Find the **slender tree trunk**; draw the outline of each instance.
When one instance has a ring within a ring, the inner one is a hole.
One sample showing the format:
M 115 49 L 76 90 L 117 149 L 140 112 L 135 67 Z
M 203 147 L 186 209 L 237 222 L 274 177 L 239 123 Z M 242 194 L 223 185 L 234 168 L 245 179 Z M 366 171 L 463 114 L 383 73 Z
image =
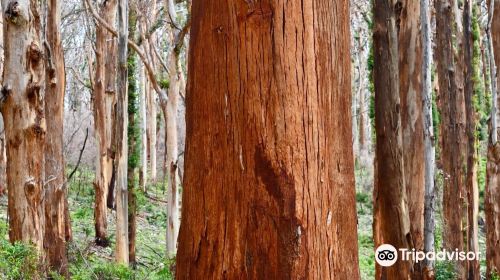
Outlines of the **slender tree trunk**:
M 139 64 L 138 69 L 139 83 L 139 118 L 140 144 L 139 153 L 140 151 L 139 181 L 139 186 L 145 193 L 148 177 L 148 156 L 147 147 L 148 143 L 147 136 L 147 125 L 146 92 L 146 76 L 142 64 Z
M 137 169 L 140 163 L 140 140 L 141 134 L 139 124 L 137 121 L 139 100 L 137 78 L 137 54 L 129 48 L 127 61 L 128 73 L 128 160 L 127 172 L 128 188 L 128 239 L 129 245 L 128 254 L 128 260 L 134 268 L 136 264 L 136 214 L 137 210 L 136 199 L 136 191 L 137 189 L 135 177 Z M 128 20 L 129 40 L 135 40 L 137 25 L 137 15 L 135 9 L 130 9 L 128 14 L 129 16 Z
M 467 230 L 467 252 L 479 253 L 478 236 L 478 223 L 479 201 L 479 195 L 477 181 L 477 164 L 476 141 L 475 136 L 476 128 L 475 111 L 473 102 L 474 90 L 473 46 L 472 29 L 472 5 L 470 0 L 465 0 L 463 10 L 463 30 L 464 34 L 463 38 L 464 54 L 464 72 L 465 92 L 464 90 L 466 109 L 467 156 L 466 190 L 467 192 L 467 219 L 468 223 Z M 479 260 L 469 260 L 467 266 L 467 280 L 480 280 Z
M 465 229 L 462 224 L 464 218 L 464 210 L 465 190 L 463 169 L 466 165 L 465 156 L 465 119 L 464 96 L 462 83 L 461 56 L 455 47 L 454 36 L 458 36 L 458 27 L 453 25 L 456 21 L 455 0 L 435 0 L 436 16 L 436 51 L 437 71 L 439 79 L 439 88 L 441 120 L 441 159 L 443 167 L 444 184 L 443 195 L 443 234 L 444 248 L 450 251 L 458 250 L 464 251 Z M 465 275 L 465 262 L 456 262 L 457 273 L 461 280 Z
M 350 63 L 349 46 L 349 0 L 305 0 L 301 3 L 272 1 L 260 4 L 213 0 L 193 1 L 187 96 L 187 137 L 186 160 L 183 194 L 183 210 L 177 262 L 176 279 L 359 279 L 357 248 L 353 149 L 352 144 Z
M 431 252 L 435 251 L 434 243 L 435 225 L 435 188 L 434 181 L 435 159 L 435 139 L 433 123 L 432 104 L 432 47 L 431 34 L 432 30 L 430 18 L 430 0 L 420 0 L 421 12 L 420 16 L 421 20 L 422 50 L 423 50 L 422 65 L 422 106 L 423 123 L 425 175 L 424 224 L 424 252 Z M 424 279 L 434 279 L 434 263 L 430 260 L 424 260 Z
M 45 107 L 45 111 L 48 113 L 46 119 L 47 129 L 45 148 L 45 182 L 47 182 L 44 187 L 45 227 L 44 247 L 51 270 L 59 272 L 62 275 L 69 276 L 66 252 L 66 226 L 70 225 L 66 221 L 66 198 L 67 193 L 66 188 L 65 165 L 63 151 L 64 96 L 65 92 L 65 77 L 64 56 L 62 47 L 60 30 L 61 16 L 60 1 L 56 0 L 48 0 L 47 4 L 46 33 L 48 46 L 47 58 L 45 68 L 46 72 L 45 79 L 46 86 Z
M 102 246 L 109 246 L 107 227 L 107 206 L 108 192 L 112 192 L 112 180 L 114 171 L 113 164 L 114 152 L 112 148 L 113 110 L 116 92 L 115 87 L 116 57 L 115 53 L 116 49 L 116 43 L 112 36 L 103 26 L 96 25 L 96 44 L 95 83 L 93 91 L 94 116 L 95 128 L 98 156 L 96 171 L 96 178 L 94 183 L 95 193 L 95 207 L 94 212 L 96 236 L 96 244 Z M 109 1 L 104 1 L 100 8 L 100 13 L 102 18 L 114 26 L 116 10 L 116 0 Z
M 5 132 L 5 127 L 3 117 L 0 120 L 0 197 L 4 196 L 7 189 L 6 166 L 7 162 L 6 155 Z M 3 29 L 4 28 L 0 28 L 0 40 L 1 44 L 0 53 L 0 73 L 3 73 L 4 58 Z M 0 16 L 0 23 L 3 27 L 3 12 Z M 3 84 L 1 74 L 0 76 L 0 84 Z M 2 6 L 0 0 L 0 11 Z
M 0 118 L 1 124 L 0 129 L 1 127 L 0 140 L 0 197 L 4 196 L 6 192 L 7 188 L 7 184 L 6 167 L 7 163 L 6 152 L 6 146 L 5 141 L 6 143 L 5 134 L 5 130 L 4 125 L 3 118 Z M 2 30 L 1 27 L 0 30 Z
M 157 142 L 157 111 L 155 98 L 155 94 L 148 82 L 148 86 L 146 88 L 147 92 L 146 97 L 147 95 L 147 125 L 148 145 L 150 168 L 150 178 L 152 183 L 155 183 L 157 179 L 157 156 L 156 152 Z
M 376 153 L 374 195 L 374 225 L 373 223 L 375 247 L 385 244 L 390 244 L 397 248 L 410 248 L 411 237 L 408 206 L 406 202 L 406 195 L 403 150 L 403 133 L 401 123 L 400 87 L 398 65 L 398 42 L 395 11 L 397 7 L 393 6 L 391 0 L 374 0 L 374 28 L 373 32 L 374 60 L 375 110 L 376 146 Z M 409 279 L 411 262 L 399 260 L 396 264 L 391 267 L 376 266 L 376 279 Z
M 167 251 L 169 255 L 175 255 L 177 248 L 177 240 L 180 224 L 179 201 L 179 192 L 178 190 L 179 184 L 177 160 L 178 156 L 177 109 L 180 82 L 178 75 L 182 75 L 181 71 L 179 68 L 179 59 L 177 55 L 173 55 L 171 63 L 173 65 L 170 69 L 170 84 L 167 104 L 162 108 L 165 108 L 164 114 L 166 115 L 165 133 L 166 137 L 166 160 L 168 168 L 167 211 Z
M 116 245 L 115 256 L 117 262 L 128 265 L 129 260 L 128 219 L 128 194 L 127 190 L 128 186 L 127 178 L 128 148 L 128 120 L 127 116 L 128 100 L 127 79 L 127 57 L 128 25 L 128 0 L 118 0 L 118 15 L 117 19 L 118 25 L 118 51 L 117 84 L 117 98 L 115 122 L 115 148 L 116 154 L 115 158 L 116 174 Z
M 46 126 L 44 106 L 45 90 L 45 67 L 43 45 L 40 39 L 41 23 L 39 2 L 34 0 L 3 0 L 2 4 L 4 16 L 4 43 L 5 59 L 4 66 L 1 110 L 4 120 L 6 137 L 8 198 L 9 234 L 11 242 L 17 241 L 32 242 L 43 255 L 44 221 L 43 195 L 44 175 L 44 149 L 46 130 Z
M 488 148 L 487 181 L 485 200 L 485 209 L 487 236 L 486 241 L 487 277 L 491 277 L 494 274 L 500 275 L 500 252 L 499 248 L 500 240 L 500 179 L 498 173 L 500 169 L 500 145 L 498 141 L 498 137 L 500 121 L 500 98 L 497 87 L 500 83 L 500 78 L 497 74 L 500 63 L 500 3 L 498 0 L 494 1 L 488 1 L 489 13 L 488 28 L 487 33 L 490 71 L 492 99 L 491 134 Z
M 411 239 L 411 246 L 420 252 L 424 250 L 424 209 L 425 175 L 424 147 L 422 109 L 422 44 L 420 30 L 420 2 L 413 0 L 405 0 L 395 7 L 399 24 L 398 37 L 399 55 L 399 84 L 401 108 L 401 118 L 403 146 L 404 179 L 409 211 Z M 411 279 L 423 279 L 422 263 L 414 262 Z

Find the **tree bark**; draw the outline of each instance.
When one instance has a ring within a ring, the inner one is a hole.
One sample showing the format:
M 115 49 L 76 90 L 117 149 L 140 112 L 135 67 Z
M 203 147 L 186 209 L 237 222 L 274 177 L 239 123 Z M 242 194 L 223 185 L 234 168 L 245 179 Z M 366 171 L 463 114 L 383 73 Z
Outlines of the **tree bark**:
M 439 105 L 441 116 L 441 158 L 444 176 L 443 199 L 443 245 L 446 250 L 453 251 L 457 249 L 460 251 L 464 250 L 465 229 L 462 224 L 464 217 L 465 190 L 463 169 L 466 164 L 466 157 L 464 153 L 466 149 L 465 140 L 465 109 L 464 102 L 462 62 L 463 60 L 458 47 L 454 47 L 454 37 L 460 38 L 458 27 L 454 25 L 456 21 L 455 0 L 436 0 L 435 4 L 436 14 L 436 51 L 437 71 L 439 82 Z M 465 277 L 465 262 L 456 262 L 456 268 L 460 278 Z M 461 39 L 457 39 L 457 44 L 462 44 Z
M 422 60 L 422 107 L 423 123 L 425 175 L 424 222 L 424 252 L 431 252 L 435 251 L 434 241 L 435 227 L 435 187 L 434 183 L 435 161 L 435 139 L 433 123 L 432 104 L 432 47 L 431 34 L 432 30 L 430 16 L 430 0 L 420 0 L 421 8 L 421 30 L 423 55 Z M 434 279 L 434 262 L 430 260 L 424 260 L 424 279 Z
M 157 179 L 157 156 L 156 152 L 157 142 L 157 110 L 154 92 L 148 82 L 147 91 L 147 117 L 148 121 L 147 125 L 148 145 L 149 158 L 150 166 L 150 179 L 152 183 L 155 183 Z
M 353 149 L 352 144 L 350 63 L 349 46 L 349 0 L 305 0 L 301 3 L 274 1 L 257 4 L 231 1 L 198 0 L 193 2 L 187 93 L 187 143 L 183 198 L 183 210 L 176 270 L 176 279 L 359 279 L 357 248 Z
M 146 93 L 146 75 L 144 71 L 144 67 L 142 65 L 138 65 L 139 87 L 139 115 L 140 145 L 140 149 L 139 147 L 140 155 L 139 178 L 139 186 L 145 194 L 148 177 L 148 154 L 147 147 L 148 143 L 147 136 L 147 108 L 146 110 L 147 105 L 146 100 L 147 100 Z
M 139 124 L 137 120 L 139 100 L 139 96 L 137 80 L 137 54 L 129 48 L 127 61 L 128 73 L 128 160 L 127 172 L 128 190 L 128 259 L 133 268 L 136 264 L 136 214 L 137 210 L 136 199 L 136 193 L 137 187 L 135 177 L 140 161 L 140 140 L 141 134 Z M 135 9 L 130 9 L 128 15 L 128 21 L 129 39 L 134 40 L 136 35 L 137 14 Z
M 65 91 L 65 75 L 64 56 L 62 47 L 60 30 L 61 16 L 60 0 L 48 0 L 47 5 L 46 30 L 47 44 L 46 48 L 45 81 L 45 111 L 48 112 L 46 119 L 47 126 L 46 130 L 45 155 L 45 184 L 44 189 L 45 225 L 44 245 L 48 262 L 51 270 L 55 271 L 69 278 L 66 251 L 66 227 L 70 225 L 70 221 L 66 221 L 67 201 L 67 193 L 65 171 L 65 164 L 63 152 L 64 95 Z
M 128 250 L 129 246 L 128 233 L 128 182 L 127 178 L 128 148 L 128 120 L 127 116 L 128 100 L 127 79 L 128 81 L 127 66 L 128 22 L 128 0 L 118 0 L 118 15 L 117 19 L 118 25 L 118 48 L 117 87 L 117 98 L 115 122 L 115 148 L 116 154 L 114 163 L 116 167 L 116 242 L 115 258 L 117 262 L 128 265 L 129 261 L 129 254 Z
M 95 53 L 96 57 L 95 68 L 95 85 L 93 91 L 94 117 L 96 138 L 98 154 L 98 158 L 96 166 L 96 178 L 94 183 L 95 193 L 95 207 L 94 212 L 96 236 L 96 244 L 102 246 L 109 246 L 107 227 L 107 206 L 108 192 L 112 192 L 113 163 L 114 153 L 112 149 L 113 109 L 115 102 L 115 96 L 116 48 L 116 44 L 112 34 L 100 25 L 96 25 L 96 42 Z M 104 1 L 100 8 L 100 13 L 102 18 L 106 19 L 108 23 L 114 25 L 116 10 L 116 0 Z
M 0 197 L 4 196 L 6 192 L 7 188 L 6 167 L 7 162 L 6 161 L 6 150 L 5 127 L 3 117 L 0 120 Z M 1 44 L 0 53 L 0 73 L 3 73 L 4 55 L 3 32 L 3 28 L 0 28 L 0 40 Z M 0 16 L 0 23 L 3 27 L 3 12 Z M 0 78 L 0 84 L 3 84 L 1 76 Z M 0 2 L 0 9 L 2 8 L 1 1 Z
M 475 137 L 476 129 L 476 123 L 475 110 L 473 102 L 474 92 L 474 79 L 473 56 L 472 17 L 472 5 L 470 0 L 465 0 L 463 10 L 463 26 L 464 66 L 464 73 L 466 116 L 466 124 L 467 144 L 466 148 L 467 158 L 466 188 L 467 194 L 467 252 L 479 253 L 478 234 L 479 194 L 477 180 L 477 162 L 476 141 Z M 480 275 L 479 260 L 469 260 L 467 264 L 467 280 L 480 280 Z
M 487 180 L 485 199 L 485 205 L 486 227 L 487 232 L 486 241 L 487 277 L 491 277 L 494 274 L 500 275 L 500 252 L 499 248 L 500 240 L 500 180 L 499 176 L 500 156 L 500 145 L 498 141 L 498 137 L 500 121 L 500 98 L 498 94 L 498 84 L 500 84 L 500 78 L 497 74 L 500 63 L 500 18 L 497 16 L 500 15 L 500 1 L 488 1 L 489 15 L 487 35 L 488 41 L 488 49 L 490 60 L 489 64 L 490 68 L 491 88 L 492 96 L 491 135 L 488 147 Z
M 373 9 L 374 13 L 374 28 L 373 32 L 374 62 L 375 112 L 376 144 L 374 198 L 374 220 L 373 227 L 375 247 L 385 244 L 390 244 L 397 248 L 411 248 L 412 237 L 410 232 L 409 211 L 406 199 L 405 169 L 403 151 L 403 136 L 401 116 L 400 91 L 400 79 L 398 67 L 398 38 L 396 22 L 396 12 L 400 7 L 389 0 L 375 0 Z M 409 261 L 400 260 L 391 267 L 383 267 L 376 264 L 376 279 L 409 279 L 412 265 Z
M 165 163 L 167 167 L 168 176 L 167 191 L 167 225 L 166 240 L 167 254 L 174 257 L 177 250 L 177 240 L 179 232 L 180 223 L 179 202 L 180 204 L 179 193 L 178 165 L 177 161 L 178 157 L 178 143 L 177 120 L 177 113 L 178 101 L 183 74 L 180 63 L 180 50 L 175 44 L 171 51 L 169 61 L 169 77 L 168 102 L 162 101 L 162 107 L 165 118 Z M 167 0 L 168 10 L 171 18 L 176 19 L 175 4 L 173 0 Z M 178 31 L 172 30 L 171 38 L 174 43 L 178 40 Z
M 411 0 L 399 1 L 395 8 L 399 26 L 398 32 L 399 62 L 399 84 L 401 108 L 401 120 L 403 145 L 404 179 L 410 220 L 411 246 L 419 251 L 423 251 L 424 247 L 424 204 L 425 182 L 424 140 L 423 135 L 422 97 L 422 58 L 422 44 L 420 30 L 420 16 L 421 10 L 420 1 Z M 412 273 L 412 279 L 423 279 L 422 263 L 414 262 Z
M 5 60 L 4 64 L 1 111 L 4 119 L 7 145 L 7 172 L 8 194 L 9 235 L 11 242 L 19 241 L 32 242 L 43 256 L 44 218 L 44 212 L 42 196 L 44 187 L 44 149 L 46 130 L 46 126 L 44 106 L 45 90 L 45 69 L 43 45 L 41 41 L 41 20 L 39 12 L 40 8 L 37 0 L 3 0 L 2 4 L 4 15 L 4 42 Z

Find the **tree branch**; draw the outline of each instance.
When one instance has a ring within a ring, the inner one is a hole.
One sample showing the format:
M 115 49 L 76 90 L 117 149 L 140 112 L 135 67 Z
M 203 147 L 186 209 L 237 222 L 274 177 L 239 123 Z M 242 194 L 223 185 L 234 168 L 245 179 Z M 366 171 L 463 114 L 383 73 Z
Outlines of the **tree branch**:
M 154 71 L 152 67 L 142 51 L 139 46 L 132 41 L 133 40 L 128 39 L 128 44 L 138 55 L 145 66 L 148 73 L 149 80 L 150 80 L 155 90 L 159 96 L 160 100 L 167 101 L 168 99 L 166 92 L 162 90 L 157 81 L 155 75 Z M 85 0 L 86 3 L 90 10 L 90 11 L 97 23 L 106 29 L 115 37 L 119 36 L 118 35 L 117 31 L 112 28 L 105 20 L 100 17 L 92 5 L 89 0 Z

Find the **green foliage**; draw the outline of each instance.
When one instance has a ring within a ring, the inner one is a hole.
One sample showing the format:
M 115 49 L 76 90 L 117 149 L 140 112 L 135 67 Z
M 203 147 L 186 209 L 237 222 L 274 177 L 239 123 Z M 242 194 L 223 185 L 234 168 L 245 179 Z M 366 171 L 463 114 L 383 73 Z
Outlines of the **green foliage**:
M 358 234 L 359 258 L 359 263 L 361 275 L 361 279 L 374 279 L 375 273 L 375 262 L 374 247 L 374 243 L 372 237 L 368 235 L 362 234 Z
M 479 141 L 483 141 L 487 140 L 488 134 L 488 121 L 491 111 L 491 94 L 485 90 L 487 87 L 483 78 L 481 69 L 482 63 L 480 28 L 480 24 L 478 20 L 478 16 L 479 12 L 476 4 L 473 7 L 472 24 L 473 54 L 473 60 L 472 64 L 474 72 L 472 77 L 474 85 L 474 89 L 473 104 L 478 117 L 477 122 L 476 137 Z
M 435 265 L 435 270 L 436 280 L 444 280 L 457 279 L 457 276 L 455 268 L 453 262 L 447 261 L 437 261 Z
M 91 258 L 85 262 L 88 265 L 83 265 L 83 262 L 70 263 L 70 267 L 71 279 L 80 280 L 88 280 L 92 279 L 99 280 L 120 280 L 135 279 L 134 273 L 131 269 L 113 262 L 105 261 L 94 258 Z
M 42 277 L 37 253 L 35 247 L 31 245 L 19 242 L 12 244 L 6 239 L 7 231 L 7 225 L 4 223 L 0 223 L 0 279 L 34 279 Z
M 480 211 L 484 211 L 484 199 L 486 183 L 486 175 L 487 157 L 479 155 L 478 160 L 478 164 L 477 177 L 479 193 L 479 198 L 480 200 L 479 205 Z
M 158 85 L 159 83 L 160 88 L 165 89 L 169 89 L 170 83 L 171 82 L 167 79 L 160 79 Z
M 494 272 L 493 272 L 491 276 L 489 277 L 491 277 L 490 280 L 500 280 L 500 275 Z

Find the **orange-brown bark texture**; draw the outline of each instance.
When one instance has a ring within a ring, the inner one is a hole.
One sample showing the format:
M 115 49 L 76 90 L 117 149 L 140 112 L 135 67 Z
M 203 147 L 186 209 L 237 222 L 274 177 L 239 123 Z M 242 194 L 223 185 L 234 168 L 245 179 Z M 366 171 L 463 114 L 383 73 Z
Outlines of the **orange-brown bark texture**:
M 485 212 L 487 227 L 486 253 L 487 263 L 487 274 L 489 278 L 493 273 L 500 274 L 500 173 L 500 143 L 498 142 L 493 146 L 490 141 L 488 149 L 487 180 L 487 184 L 485 198 Z M 497 77 L 499 72 L 500 58 L 500 1 L 496 0 L 494 4 L 494 11 L 491 31 L 493 48 L 497 70 Z M 497 78 L 497 84 L 499 84 L 500 78 Z M 488 0 L 488 8 L 490 2 Z
M 43 207 L 44 161 L 44 147 L 46 131 L 44 104 L 45 89 L 43 85 L 45 77 L 43 46 L 40 39 L 41 35 L 40 7 L 38 1 L 3 1 L 4 31 L 4 47 L 5 51 L 2 96 L 4 100 L 1 109 L 4 120 L 6 137 L 8 200 L 9 232 L 10 242 L 19 241 L 32 242 L 43 257 L 44 215 Z
M 44 203 L 45 209 L 45 226 L 44 247 L 51 270 L 59 272 L 60 274 L 68 276 L 66 249 L 66 228 L 70 223 L 66 219 L 66 196 L 63 148 L 63 130 L 65 79 L 64 59 L 59 28 L 60 22 L 60 3 L 56 0 L 47 1 L 48 15 L 46 19 L 47 27 L 47 40 L 50 50 L 46 62 L 46 88 L 45 111 L 50 112 L 47 116 L 47 131 L 45 147 L 45 179 L 47 183 L 45 186 L 45 199 Z
M 373 34 L 374 60 L 375 115 L 376 143 L 374 191 L 374 217 L 373 230 L 375 247 L 385 244 L 390 244 L 397 248 L 412 248 L 411 239 L 409 213 L 406 197 L 405 171 L 403 149 L 403 136 L 401 114 L 400 89 L 398 51 L 398 38 L 396 20 L 398 6 L 397 2 L 385 0 L 375 0 L 373 9 L 374 15 L 374 30 Z M 389 267 L 376 266 L 375 279 L 410 279 L 411 265 L 409 261 L 398 260 L 393 266 Z
M 443 201 L 443 245 L 446 250 L 464 250 L 464 228 L 462 224 L 464 217 L 464 205 L 466 197 L 465 188 L 464 168 L 466 164 L 466 159 L 464 151 L 466 151 L 465 126 L 465 113 L 463 83 L 463 58 L 458 56 L 459 51 L 454 44 L 455 29 L 451 23 L 455 23 L 455 0 L 439 0 L 435 2 L 436 14 L 436 59 L 439 87 L 439 100 L 438 104 L 441 115 L 441 162 L 444 174 Z M 465 275 L 464 264 L 458 263 L 459 275 Z
M 420 1 L 408 0 L 402 0 L 396 5 L 399 21 L 398 44 L 399 50 L 399 62 L 401 114 L 402 128 L 405 186 L 408 203 L 410 222 L 411 241 L 415 249 L 424 251 L 424 199 L 425 171 L 422 108 L 422 49 L 420 26 Z M 422 279 L 422 266 L 415 262 L 412 273 L 412 279 Z
M 192 24 L 187 93 L 187 143 L 182 216 L 177 259 L 176 278 L 181 279 L 359 279 L 358 266 L 351 119 L 349 32 L 349 0 L 261 1 L 195 0 L 192 4 Z
M 110 33 L 105 30 L 103 26 L 96 26 L 96 43 L 95 54 L 96 52 L 95 84 L 93 90 L 93 96 L 94 114 L 96 137 L 98 144 L 98 156 L 96 172 L 96 179 L 94 183 L 95 193 L 95 207 L 94 214 L 96 237 L 96 244 L 103 246 L 108 246 L 107 231 L 107 204 L 108 192 L 112 191 L 113 165 L 113 161 L 114 155 L 112 149 L 113 108 L 115 102 L 116 42 Z M 100 13 L 101 17 L 109 22 L 113 23 L 116 16 L 116 0 L 104 1 L 100 7 Z

